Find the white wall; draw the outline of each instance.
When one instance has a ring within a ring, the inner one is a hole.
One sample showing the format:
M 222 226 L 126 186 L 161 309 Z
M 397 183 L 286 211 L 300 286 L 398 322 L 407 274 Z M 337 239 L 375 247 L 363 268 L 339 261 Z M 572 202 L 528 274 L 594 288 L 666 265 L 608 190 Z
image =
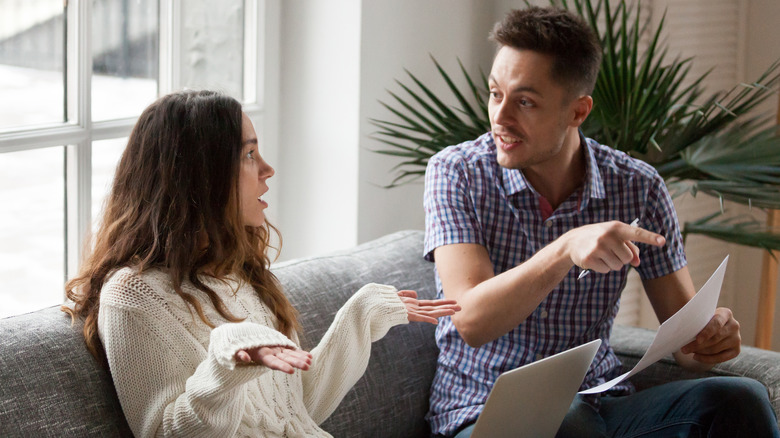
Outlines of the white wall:
M 435 54 L 448 71 L 456 72 L 457 56 L 476 73 L 482 65 L 486 70 L 492 58 L 492 45 L 487 42 L 487 33 L 493 21 L 492 1 L 413 0 L 286 0 L 281 2 L 279 89 L 279 139 L 273 153 L 277 175 L 268 183 L 277 193 L 276 204 L 269 209 L 269 218 L 281 228 L 284 243 L 281 260 L 323 253 L 351 246 L 397 230 L 423 228 L 422 183 L 391 189 L 382 188 L 393 180 L 389 170 L 398 161 L 370 151 L 381 147 L 380 143 L 368 137 L 375 129 L 368 118 L 388 119 L 390 115 L 377 101 L 389 99 L 386 89 L 400 91 L 393 79 L 403 79 L 405 67 L 427 83 L 439 80 L 428 53 Z M 443 84 L 431 87 L 440 91 Z
M 361 2 L 357 0 L 287 0 L 281 2 L 279 98 L 279 128 L 277 150 L 278 163 L 271 163 L 277 170 L 277 175 L 268 182 L 272 190 L 278 190 L 277 204 L 268 216 L 280 226 L 283 236 L 283 258 L 300 257 L 352 246 L 357 243 L 357 201 L 358 151 L 361 116 L 359 112 L 360 84 Z
M 458 57 L 472 74 L 478 74 L 480 65 L 485 71 L 489 68 L 493 50 L 486 38 L 493 20 L 489 1 L 413 0 L 368 0 L 363 2 L 361 62 L 361 123 L 359 161 L 358 241 L 363 242 L 401 229 L 424 229 L 424 215 L 422 204 L 423 181 L 391 189 L 383 188 L 394 179 L 390 169 L 401 160 L 371 152 L 383 148 L 381 143 L 368 137 L 378 129 L 369 123 L 370 118 L 399 121 L 391 113 L 380 105 L 378 99 L 392 105 L 393 101 L 387 90 L 405 97 L 404 91 L 395 82 L 396 78 L 408 85 L 412 83 L 404 71 L 404 67 L 434 90 L 440 96 L 450 96 L 430 57 L 432 54 L 454 79 L 462 79 L 457 61 Z

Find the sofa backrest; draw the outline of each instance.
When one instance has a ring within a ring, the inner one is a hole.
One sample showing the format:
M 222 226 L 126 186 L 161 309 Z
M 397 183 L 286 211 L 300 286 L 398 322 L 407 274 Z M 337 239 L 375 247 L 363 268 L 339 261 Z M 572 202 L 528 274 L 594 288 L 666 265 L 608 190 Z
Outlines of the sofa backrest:
M 392 328 L 386 337 L 373 344 L 368 370 L 322 427 L 335 437 L 428 437 L 429 430 L 424 418 L 428 408 L 428 396 L 435 369 L 438 350 L 434 338 L 434 324 L 412 323 Z M 340 253 L 282 263 L 273 269 L 300 315 L 305 334 L 302 342 L 305 348 L 310 349 L 317 344 L 333 320 L 335 314 L 351 295 L 367 282 L 389 284 L 401 289 L 417 290 L 419 298 L 432 299 L 436 294 L 433 273 L 433 264 L 422 259 L 422 232 L 406 231 L 389 235 Z

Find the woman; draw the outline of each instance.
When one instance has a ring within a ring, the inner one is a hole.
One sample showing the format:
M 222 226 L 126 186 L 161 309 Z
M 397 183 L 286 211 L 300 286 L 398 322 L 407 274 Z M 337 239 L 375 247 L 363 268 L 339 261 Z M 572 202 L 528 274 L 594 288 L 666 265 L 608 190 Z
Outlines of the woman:
M 95 245 L 79 275 L 67 284 L 67 294 L 76 305 L 67 313 L 85 318 L 84 333 L 89 350 L 99 359 L 107 361 L 126 418 L 135 436 L 330 436 L 317 426 L 326 419 L 365 370 L 372 342 L 382 337 L 392 326 L 413 321 L 436 323 L 437 318 L 460 310 L 452 300 L 417 301 L 415 291 L 397 291 L 391 286 L 370 284 L 360 289 L 342 308 L 319 345 L 309 353 L 298 348 L 296 313 L 268 267 L 269 230 L 275 230 L 264 218 L 266 182 L 275 172 L 259 155 L 256 131 L 236 100 L 211 92 L 185 91 L 162 97 L 141 114 L 120 161 Z

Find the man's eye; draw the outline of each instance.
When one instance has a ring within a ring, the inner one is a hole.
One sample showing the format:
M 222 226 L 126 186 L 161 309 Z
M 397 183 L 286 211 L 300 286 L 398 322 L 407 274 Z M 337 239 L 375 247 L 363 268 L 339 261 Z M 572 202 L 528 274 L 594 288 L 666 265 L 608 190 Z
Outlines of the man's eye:
M 524 99 L 520 99 L 518 102 L 519 105 L 525 107 L 529 107 L 533 106 L 532 102 L 528 100 Z

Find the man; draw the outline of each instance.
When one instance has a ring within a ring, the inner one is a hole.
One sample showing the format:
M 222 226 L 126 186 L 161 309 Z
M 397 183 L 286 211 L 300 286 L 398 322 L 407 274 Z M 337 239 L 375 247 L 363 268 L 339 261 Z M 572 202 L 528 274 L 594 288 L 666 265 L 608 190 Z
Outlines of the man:
M 440 322 L 436 334 L 440 352 L 431 394 L 429 419 L 434 435 L 468 437 L 498 374 L 597 338 L 603 341 L 582 386 L 583 390 L 618 376 L 621 366 L 608 342 L 629 265 L 637 269 L 658 319 L 664 322 L 696 294 L 687 267 L 676 214 L 664 182 L 651 166 L 580 135 L 579 128 L 593 107 L 592 92 L 600 63 L 600 44 L 586 23 L 571 13 L 555 8 L 531 8 L 511 12 L 494 28 L 491 38 L 499 45 L 489 77 L 489 109 L 492 131 L 473 141 L 450 147 L 433 157 L 427 167 L 425 195 L 426 222 L 425 257 L 435 261 L 438 293 L 461 304 L 461 312 Z M 620 384 L 602 396 L 575 398 L 558 436 L 686 436 L 699 433 L 729 434 L 741 429 L 748 436 L 780 436 L 765 387 L 750 379 L 712 378 L 673 383 L 634 394 L 629 383 Z M 719 308 L 697 338 L 674 356 L 685 368 L 704 369 L 738 355 L 740 347 L 739 325 L 728 308 Z M 593 272 L 578 280 L 584 268 Z M 637 218 L 639 227 L 628 225 Z

